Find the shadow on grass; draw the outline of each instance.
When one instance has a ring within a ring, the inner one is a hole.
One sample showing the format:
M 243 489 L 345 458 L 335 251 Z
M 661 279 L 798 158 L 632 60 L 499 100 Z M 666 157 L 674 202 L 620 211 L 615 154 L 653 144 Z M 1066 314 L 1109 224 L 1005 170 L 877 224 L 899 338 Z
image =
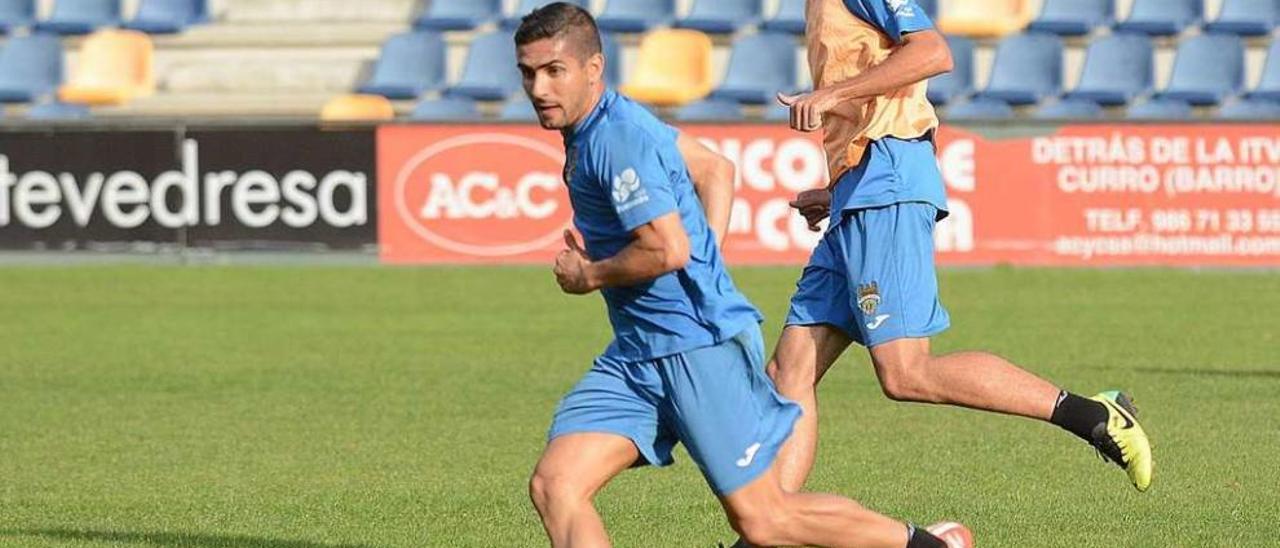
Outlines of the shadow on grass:
M 1242 370 L 1220 369 L 1185 369 L 1163 368 L 1135 368 L 1134 371 L 1145 373 L 1196 376 L 1215 376 L 1241 378 L 1280 379 L 1280 370 Z
M 353 544 L 331 544 L 306 541 L 267 538 L 242 535 L 226 535 L 171 532 L 139 532 L 86 530 L 54 528 L 50 529 L 32 529 L 0 530 L 0 537 L 41 537 L 52 540 L 73 541 L 104 542 L 169 547 L 174 546 L 204 548 L 372 548 L 367 545 Z

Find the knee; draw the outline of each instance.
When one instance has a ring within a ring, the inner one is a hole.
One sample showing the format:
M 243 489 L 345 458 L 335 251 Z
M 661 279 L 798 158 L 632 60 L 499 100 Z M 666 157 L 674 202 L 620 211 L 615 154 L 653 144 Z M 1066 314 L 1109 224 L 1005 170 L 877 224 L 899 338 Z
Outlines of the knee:
M 786 533 L 784 520 L 780 519 L 774 514 L 765 512 L 758 515 L 738 516 L 731 521 L 732 527 L 741 537 L 747 543 L 753 546 L 765 547 L 770 546 L 783 546 L 793 544 Z
M 905 402 L 930 402 L 934 400 L 932 387 L 927 372 L 927 360 L 890 360 L 876 364 L 882 391 L 890 400 Z
M 556 509 L 570 507 L 582 501 L 589 500 L 590 494 L 587 489 L 581 487 L 568 476 L 548 473 L 538 470 L 532 475 L 529 481 L 529 495 L 532 502 L 539 513 L 544 515 Z
M 779 391 L 784 395 L 794 398 L 798 395 L 814 390 L 816 375 L 816 364 L 808 360 L 783 360 L 776 356 L 767 364 L 766 371 Z

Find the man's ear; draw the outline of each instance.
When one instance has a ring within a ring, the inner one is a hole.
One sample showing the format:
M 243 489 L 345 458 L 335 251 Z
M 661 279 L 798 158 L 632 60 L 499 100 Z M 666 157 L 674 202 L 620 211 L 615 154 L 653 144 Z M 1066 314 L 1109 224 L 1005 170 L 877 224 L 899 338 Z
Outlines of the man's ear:
M 587 61 L 587 68 L 592 84 L 603 80 L 603 76 L 604 66 L 606 61 L 604 57 L 603 53 L 594 53 Z

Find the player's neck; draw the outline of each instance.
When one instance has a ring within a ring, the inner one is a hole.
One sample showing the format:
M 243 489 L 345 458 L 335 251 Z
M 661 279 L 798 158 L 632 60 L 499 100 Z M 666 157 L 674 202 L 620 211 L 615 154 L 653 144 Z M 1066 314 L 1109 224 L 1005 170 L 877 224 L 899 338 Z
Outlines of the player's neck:
M 604 86 L 598 86 L 592 90 L 589 103 L 576 120 L 562 130 L 562 135 L 567 138 L 572 136 L 580 125 L 587 120 L 598 106 L 603 97 L 605 90 Z

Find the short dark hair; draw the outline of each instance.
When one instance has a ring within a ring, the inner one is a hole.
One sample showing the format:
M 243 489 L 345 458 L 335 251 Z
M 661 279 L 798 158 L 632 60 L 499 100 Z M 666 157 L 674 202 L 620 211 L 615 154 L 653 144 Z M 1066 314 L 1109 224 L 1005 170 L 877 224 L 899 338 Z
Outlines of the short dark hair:
M 596 22 L 588 11 L 576 5 L 565 2 L 554 2 L 534 10 L 522 18 L 521 23 L 514 36 L 515 44 L 520 46 L 541 40 L 564 37 L 569 39 L 572 47 L 580 54 L 583 61 L 595 54 L 602 53 L 602 43 Z

